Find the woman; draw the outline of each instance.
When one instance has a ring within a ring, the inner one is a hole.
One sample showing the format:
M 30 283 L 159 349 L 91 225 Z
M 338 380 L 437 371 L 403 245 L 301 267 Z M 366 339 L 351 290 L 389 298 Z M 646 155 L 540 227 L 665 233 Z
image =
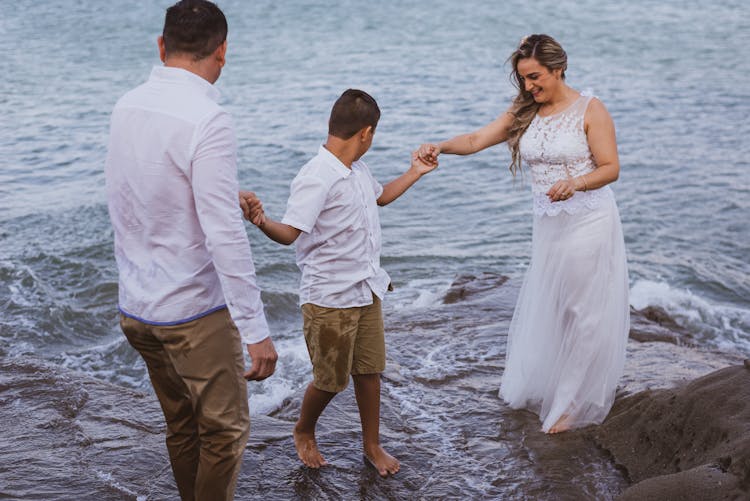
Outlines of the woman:
M 512 153 L 511 172 L 515 175 L 523 163 L 531 171 L 534 213 L 531 258 L 509 330 L 506 365 L 499 393 L 512 408 L 527 408 L 539 414 L 543 432 L 554 433 L 603 421 L 612 405 L 617 382 L 622 373 L 629 325 L 628 275 L 623 236 L 617 207 L 609 185 L 619 177 L 619 165 L 613 121 L 602 103 L 571 88 L 565 83 L 566 53 L 554 39 L 546 35 L 531 35 L 523 39 L 510 58 L 513 67 L 512 76 L 519 90 L 510 108 L 495 120 L 477 131 L 434 144 L 423 144 L 418 153 L 426 161 L 436 162 L 439 154 L 467 155 L 506 141 Z

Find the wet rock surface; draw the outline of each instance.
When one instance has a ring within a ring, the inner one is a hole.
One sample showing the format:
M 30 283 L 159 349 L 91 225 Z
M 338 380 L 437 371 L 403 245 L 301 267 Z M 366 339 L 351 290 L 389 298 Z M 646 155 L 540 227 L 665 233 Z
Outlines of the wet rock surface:
M 595 441 L 612 454 L 617 464 L 625 468 L 633 485 L 623 492 L 619 499 L 629 500 L 658 499 L 750 499 L 750 371 L 743 365 L 736 365 L 716 371 L 676 388 L 643 391 L 617 401 L 605 423 L 592 432 Z

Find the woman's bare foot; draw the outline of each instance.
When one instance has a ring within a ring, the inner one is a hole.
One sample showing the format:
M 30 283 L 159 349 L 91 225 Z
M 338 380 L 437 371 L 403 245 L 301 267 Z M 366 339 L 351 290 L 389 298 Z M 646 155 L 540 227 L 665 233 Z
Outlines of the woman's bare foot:
M 563 414 L 552 427 L 548 431 L 549 434 L 553 434 L 562 432 L 567 431 L 571 428 L 569 421 L 569 417 L 567 414 Z
M 319 451 L 316 441 L 314 433 L 307 433 L 299 432 L 295 427 L 293 434 L 295 446 L 298 456 L 303 463 L 308 467 L 316 469 L 326 465 L 327 463 Z
M 370 464 L 376 469 L 381 477 L 387 477 L 388 475 L 392 475 L 398 472 L 400 468 L 400 464 L 398 460 L 386 452 L 380 445 L 369 447 L 365 447 L 365 457 Z

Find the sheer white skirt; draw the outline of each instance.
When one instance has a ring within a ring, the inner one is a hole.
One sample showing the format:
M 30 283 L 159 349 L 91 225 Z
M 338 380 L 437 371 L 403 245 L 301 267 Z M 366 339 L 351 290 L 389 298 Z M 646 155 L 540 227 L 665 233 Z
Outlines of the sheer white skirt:
M 613 196 L 607 196 L 597 207 L 570 214 L 563 212 L 555 216 L 534 215 L 531 261 L 524 280 L 508 334 L 506 362 L 499 395 L 513 408 L 526 408 L 539 414 L 543 431 L 547 432 L 563 416 L 566 427 L 574 428 L 602 422 L 612 406 L 617 383 L 622 374 L 629 328 L 629 289 L 626 256 L 619 213 Z

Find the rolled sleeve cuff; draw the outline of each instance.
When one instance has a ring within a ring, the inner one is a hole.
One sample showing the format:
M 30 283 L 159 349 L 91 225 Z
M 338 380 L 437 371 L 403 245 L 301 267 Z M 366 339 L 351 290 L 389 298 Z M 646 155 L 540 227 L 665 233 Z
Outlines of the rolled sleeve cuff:
M 242 321 L 241 324 L 236 325 L 240 333 L 241 339 L 244 344 L 255 344 L 262 341 L 270 336 L 270 332 L 265 315 L 261 313 L 261 315 L 248 319 Z
M 305 233 L 310 233 L 312 229 L 312 226 L 307 224 L 301 223 L 293 218 L 285 215 L 282 219 L 281 223 L 286 225 L 291 226 Z

